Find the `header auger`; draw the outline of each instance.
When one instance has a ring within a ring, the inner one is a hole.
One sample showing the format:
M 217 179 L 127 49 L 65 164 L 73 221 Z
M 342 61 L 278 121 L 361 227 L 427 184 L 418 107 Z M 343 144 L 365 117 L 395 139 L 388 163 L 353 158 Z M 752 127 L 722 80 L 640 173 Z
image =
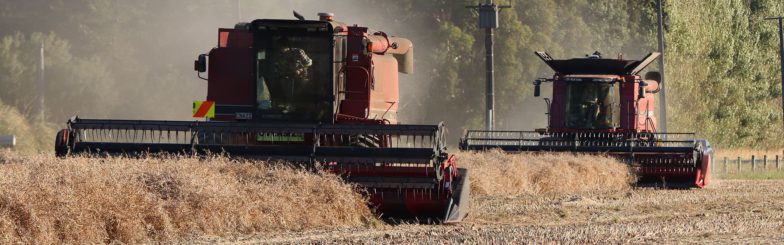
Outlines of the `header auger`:
M 650 72 L 643 78 L 637 75 L 658 57 L 660 53 L 651 53 L 641 60 L 605 59 L 598 52 L 583 58 L 556 60 L 544 52 L 535 52 L 555 73 L 552 78 L 537 79 L 534 83 L 534 95 L 539 97 L 541 84 L 545 82 L 552 83 L 552 98 L 545 98 L 549 127 L 532 131 L 498 131 L 468 130 L 459 145 L 462 150 L 482 150 L 499 149 L 509 152 L 561 152 L 606 153 L 628 162 L 638 173 L 638 185 L 656 185 L 672 187 L 705 187 L 710 181 L 711 148 L 707 140 L 695 139 L 693 133 L 660 133 L 656 131 L 656 119 L 654 115 L 654 96 L 659 90 L 660 73 Z
M 194 154 L 223 153 L 233 157 L 247 157 L 300 163 L 333 172 L 366 189 L 372 204 L 384 218 L 412 218 L 444 222 L 459 222 L 466 215 L 469 198 L 468 170 L 456 167 L 455 157 L 446 152 L 443 125 L 407 125 L 398 123 L 398 73 L 413 73 L 413 44 L 408 40 L 355 25 L 351 26 L 333 20 L 332 14 L 322 13 L 319 20 L 255 20 L 249 23 L 239 23 L 233 28 L 219 29 L 218 46 L 195 60 L 194 68 L 208 84 L 207 101 L 194 103 L 194 116 L 208 116 L 208 121 L 97 120 L 76 118 L 69 120 L 67 128 L 59 132 L 56 139 L 57 156 L 85 153 L 112 154 L 141 154 L 156 152 Z M 209 71 L 207 79 L 201 75 Z

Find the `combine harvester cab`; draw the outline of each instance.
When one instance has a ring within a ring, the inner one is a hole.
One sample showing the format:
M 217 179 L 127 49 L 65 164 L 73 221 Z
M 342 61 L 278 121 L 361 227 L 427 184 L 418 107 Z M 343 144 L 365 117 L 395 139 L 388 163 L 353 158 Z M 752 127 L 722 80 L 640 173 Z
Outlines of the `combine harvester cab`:
M 535 52 L 556 73 L 552 78 L 540 79 L 534 82 L 534 95 L 540 96 L 540 85 L 544 82 L 552 82 L 552 98 L 545 98 L 549 127 L 532 131 L 498 131 L 468 130 L 460 142 L 460 150 L 483 150 L 499 149 L 509 152 L 562 152 L 601 153 L 614 156 L 628 163 L 638 175 L 638 185 L 684 188 L 693 187 L 703 188 L 710 183 L 711 148 L 706 139 L 695 139 L 694 133 L 656 133 L 656 119 L 654 115 L 654 96 L 659 90 L 660 73 L 651 71 L 642 79 L 638 74 L 658 57 L 660 53 L 651 53 L 641 60 L 603 59 L 598 53 L 588 57 L 564 60 L 554 60 L 546 52 Z
M 414 125 L 398 124 L 398 72 L 411 73 L 413 69 L 413 46 L 409 40 L 334 21 L 331 14 L 322 13 L 318 21 L 303 20 L 256 20 L 250 23 L 240 23 L 230 29 L 219 29 L 218 46 L 196 60 L 195 69 L 208 84 L 207 100 L 194 102 L 193 117 L 207 117 L 207 121 L 99 120 L 74 118 L 56 136 L 56 154 L 63 157 L 73 154 L 123 154 L 134 155 L 159 152 L 197 155 L 215 153 L 231 156 L 295 162 L 338 174 L 346 180 L 366 189 L 371 203 L 382 217 L 398 219 L 415 219 L 448 223 L 459 222 L 465 217 L 469 203 L 468 170 L 456 167 L 455 157 L 446 152 L 443 125 Z M 202 76 L 209 69 L 208 79 Z

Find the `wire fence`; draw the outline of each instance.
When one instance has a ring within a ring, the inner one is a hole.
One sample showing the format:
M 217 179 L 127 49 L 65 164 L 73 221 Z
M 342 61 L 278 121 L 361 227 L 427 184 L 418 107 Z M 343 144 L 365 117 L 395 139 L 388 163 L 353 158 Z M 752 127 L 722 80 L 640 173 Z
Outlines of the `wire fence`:
M 714 160 L 713 165 L 711 165 L 713 172 L 726 173 L 757 172 L 771 172 L 769 171 L 781 172 L 784 159 L 779 155 L 770 156 L 766 155 L 759 156 L 755 155 L 751 155 L 751 157 L 744 158 L 739 156 L 734 158 L 726 157 Z

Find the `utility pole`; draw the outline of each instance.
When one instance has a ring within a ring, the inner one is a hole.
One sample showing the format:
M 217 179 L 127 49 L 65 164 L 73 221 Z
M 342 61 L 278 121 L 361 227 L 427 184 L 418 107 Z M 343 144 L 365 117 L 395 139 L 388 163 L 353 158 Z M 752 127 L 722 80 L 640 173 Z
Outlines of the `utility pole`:
M 38 107 L 39 111 L 39 119 L 42 123 L 45 122 L 45 93 L 46 89 L 45 78 L 45 69 L 44 48 L 44 44 L 42 41 L 40 49 L 39 77 L 38 81 L 39 99 Z
M 784 29 L 784 22 L 784 16 L 780 16 L 778 17 L 770 17 L 765 19 L 768 20 L 778 20 L 779 34 L 779 47 L 781 67 L 780 72 L 781 70 L 782 92 L 782 110 L 784 114 Z
M 667 110 L 665 82 L 665 45 L 664 41 L 663 18 L 663 11 L 662 0 L 657 0 L 658 24 L 658 46 L 661 56 L 659 59 L 659 63 L 661 76 L 659 85 L 660 91 L 660 98 L 659 102 L 660 114 L 658 126 L 660 132 L 665 133 L 667 132 Z
M 467 6 L 467 8 L 478 10 L 479 16 L 479 28 L 484 28 L 485 30 L 486 71 L 486 107 L 485 130 L 493 130 L 494 126 L 494 54 L 494 36 L 493 29 L 499 28 L 498 14 L 501 8 L 511 8 L 511 5 L 497 5 L 491 0 L 487 0 L 484 4 L 480 4 L 473 6 Z

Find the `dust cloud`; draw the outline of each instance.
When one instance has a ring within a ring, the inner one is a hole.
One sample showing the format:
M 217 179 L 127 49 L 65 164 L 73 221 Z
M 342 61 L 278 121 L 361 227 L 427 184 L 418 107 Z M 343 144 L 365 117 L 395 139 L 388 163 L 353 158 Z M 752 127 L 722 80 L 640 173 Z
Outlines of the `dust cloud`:
M 231 28 L 238 22 L 247 22 L 256 19 L 294 19 L 291 11 L 295 10 L 309 19 L 316 19 L 317 12 L 331 12 L 335 14 L 335 19 L 351 25 L 356 24 L 412 40 L 415 47 L 415 73 L 410 75 L 400 74 L 400 118 L 402 123 L 432 123 L 425 118 L 436 118 L 447 121 L 452 137 L 460 133 L 463 121 L 449 122 L 458 119 L 474 116 L 435 110 L 436 106 L 428 104 L 433 96 L 440 96 L 443 92 L 433 91 L 432 76 L 436 70 L 429 57 L 443 40 L 432 32 L 438 28 L 431 15 L 407 15 L 382 6 L 381 2 L 340 0 L 331 1 L 305 0 L 286 1 L 282 0 L 262 1 L 238 0 L 208 1 L 149 1 L 141 8 L 148 13 L 145 19 L 128 21 L 128 30 L 135 31 L 130 39 L 116 42 L 134 47 L 135 51 L 128 51 L 119 46 L 102 52 L 118 52 L 114 57 L 134 61 L 126 63 L 129 67 L 113 67 L 108 72 L 122 74 L 114 87 L 120 95 L 104 103 L 112 109 L 107 113 L 90 112 L 82 108 L 71 108 L 66 114 L 86 117 L 99 117 L 135 119 L 191 120 L 191 101 L 206 99 L 206 81 L 200 80 L 192 69 L 193 61 L 199 54 L 206 53 L 217 44 L 218 28 Z M 521 94 L 517 101 L 496 101 L 497 105 L 507 103 L 518 103 L 509 111 L 498 111 L 496 117 L 501 129 L 528 130 L 547 126 L 544 101 L 529 94 Z M 641 48 L 628 45 L 618 47 L 579 41 L 585 38 L 598 41 L 585 32 L 577 34 L 568 34 L 564 42 L 556 43 L 543 47 L 536 43 L 530 43 L 532 49 L 549 51 L 558 58 L 580 57 L 584 54 L 599 50 L 606 53 L 625 51 L 630 59 L 640 57 L 646 52 L 640 52 Z M 517 82 L 528 83 L 538 77 L 550 77 L 553 71 L 537 61 L 532 53 L 529 57 L 520 57 L 524 64 L 536 64 L 540 67 Z M 476 81 L 478 91 L 484 91 L 484 78 L 482 69 L 477 68 Z M 59 30 L 67 40 L 70 29 L 77 33 L 77 27 L 66 27 L 65 31 Z M 465 98 L 462 103 L 485 100 L 482 98 Z M 549 85 L 544 85 L 542 95 L 549 96 Z M 482 67 L 483 59 L 477 57 L 477 67 Z M 443 115 L 430 115 L 426 117 L 426 113 L 443 113 Z M 645 47 L 647 43 L 642 42 L 634 45 Z M 529 24 L 525 18 L 520 17 L 523 24 Z M 561 28 L 586 28 L 580 27 L 557 26 Z M 481 39 L 477 39 L 477 47 L 481 47 Z M 56 118 L 55 122 L 61 122 L 66 118 Z M 107 30 L 91 30 L 99 33 Z M 59 101 L 66 104 L 77 102 Z
M 390 35 L 404 37 L 412 40 L 418 52 L 417 57 L 424 56 L 431 45 L 432 41 L 419 39 L 427 31 L 411 27 L 409 21 L 400 16 L 374 6 L 370 3 L 343 0 L 335 1 L 302 0 L 296 1 L 262 1 L 232 0 L 230 1 L 202 1 L 206 5 L 210 5 L 210 12 L 178 10 L 178 5 L 187 1 L 175 1 L 151 4 L 148 10 L 154 13 L 151 19 L 145 20 L 147 28 L 137 35 L 139 39 L 129 41 L 145 53 L 128 58 L 139 58 L 138 64 L 161 76 L 160 82 L 139 81 L 147 77 L 127 77 L 119 83 L 136 83 L 140 85 L 132 88 L 136 94 L 144 94 L 145 98 L 117 98 L 118 107 L 107 115 L 111 118 L 185 120 L 191 120 L 191 101 L 205 99 L 207 90 L 206 81 L 200 80 L 192 69 L 193 61 L 199 54 L 206 53 L 217 44 L 218 28 L 232 28 L 237 22 L 249 22 L 256 19 L 295 19 L 291 11 L 295 10 L 308 19 L 317 19 L 318 12 L 330 12 L 335 14 L 337 20 L 351 25 L 356 24 L 385 32 Z M 404 122 L 415 122 L 420 115 L 415 109 L 420 107 L 428 95 L 427 67 L 421 62 L 416 65 L 415 73 L 411 75 L 401 74 L 401 117 Z M 85 117 L 92 117 L 93 113 L 74 108 L 73 113 Z

